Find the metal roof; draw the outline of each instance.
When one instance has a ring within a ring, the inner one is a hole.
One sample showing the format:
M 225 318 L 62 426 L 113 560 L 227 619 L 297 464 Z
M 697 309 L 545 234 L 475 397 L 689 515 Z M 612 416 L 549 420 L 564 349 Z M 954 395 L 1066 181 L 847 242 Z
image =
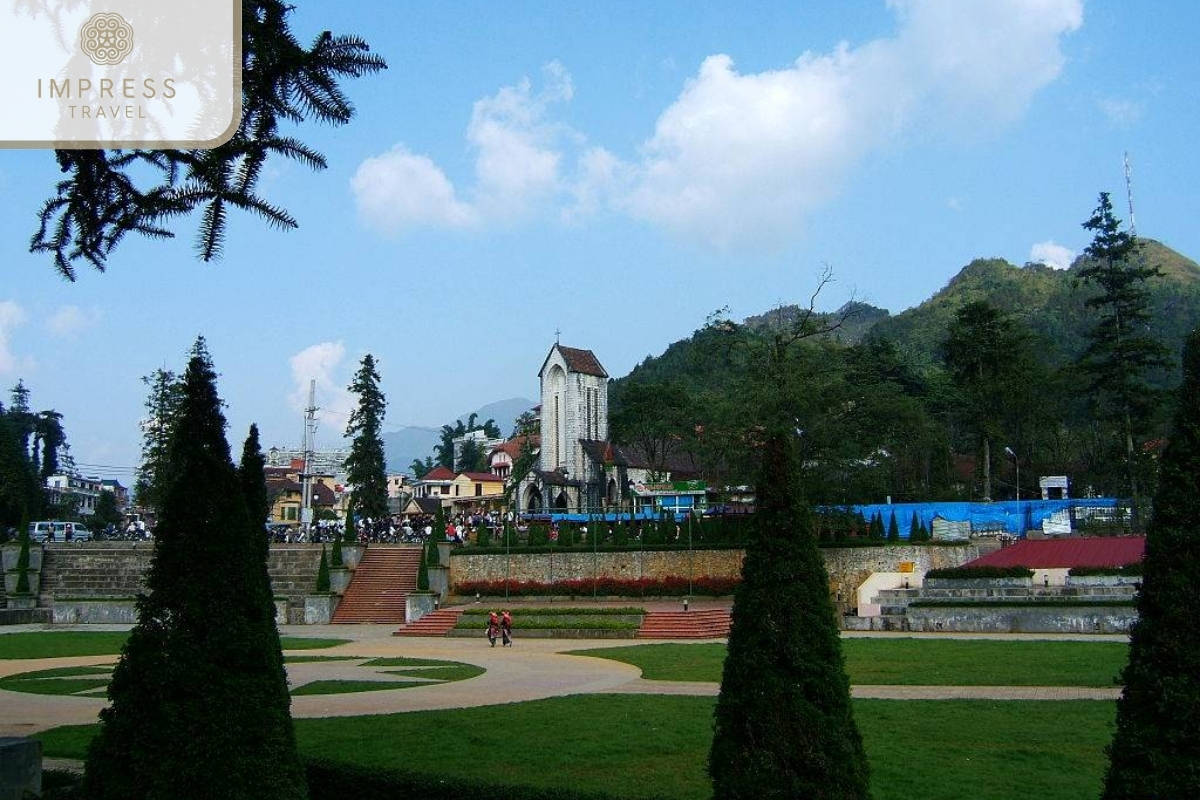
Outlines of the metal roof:
M 967 566 L 1022 566 L 1032 569 L 1084 567 L 1117 567 L 1141 561 L 1145 551 L 1145 536 L 1123 536 L 1119 537 L 1096 537 L 1047 540 L 1023 540 L 993 552 L 971 562 Z

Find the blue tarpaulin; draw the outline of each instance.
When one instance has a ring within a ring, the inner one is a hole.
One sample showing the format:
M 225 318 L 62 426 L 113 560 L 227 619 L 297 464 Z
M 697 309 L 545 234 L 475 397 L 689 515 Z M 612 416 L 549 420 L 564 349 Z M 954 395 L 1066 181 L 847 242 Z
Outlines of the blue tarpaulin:
M 895 513 L 901 537 L 907 539 L 910 532 L 914 510 L 927 529 L 932 529 L 932 521 L 935 516 L 954 522 L 970 521 L 974 533 L 991 531 L 1022 535 L 1028 530 L 1041 528 L 1042 522 L 1053 514 L 1068 511 L 1073 508 L 1097 508 L 1114 509 L 1118 506 L 1116 498 L 1095 498 L 1088 499 L 1046 500 L 1036 499 L 1016 501 L 1011 500 L 988 503 L 949 502 L 875 504 L 848 506 L 849 511 L 862 513 L 868 523 L 875 514 L 881 514 L 886 530 L 893 512 Z

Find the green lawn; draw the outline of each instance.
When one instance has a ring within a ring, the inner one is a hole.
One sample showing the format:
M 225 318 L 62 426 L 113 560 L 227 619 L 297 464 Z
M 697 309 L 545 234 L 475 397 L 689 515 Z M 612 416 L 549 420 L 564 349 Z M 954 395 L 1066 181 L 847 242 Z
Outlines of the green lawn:
M 290 692 L 291 696 L 321 695 L 402 689 L 423 685 L 422 682 L 350 680 L 318 680 L 299 686 Z
M 632 798 L 656 795 L 683 800 L 708 800 L 710 793 L 705 767 L 711 734 L 712 698 L 668 696 L 609 695 L 567 697 L 501 706 L 368 717 L 296 720 L 297 735 L 304 755 L 366 766 L 435 771 L 440 775 L 501 783 L 607 792 Z M 1013 800 L 1035 795 L 1040 800 L 1090 800 L 1098 795 L 1105 762 L 1103 749 L 1110 739 L 1115 703 L 1094 701 L 1036 702 L 858 700 L 853 705 L 872 766 L 872 788 L 875 800 Z M 48 756 L 81 758 L 96 726 L 78 726 L 39 733 Z
M 851 684 L 985 686 L 989 685 L 1113 687 L 1127 658 L 1128 646 L 1123 642 L 960 640 L 846 638 L 841 643 Z M 720 682 L 726 645 L 718 643 L 641 645 L 576 651 L 576 654 L 609 658 L 638 666 L 646 679 L 659 680 Z
M 23 631 L 14 633 L 0 634 L 0 660 L 27 659 L 119 654 L 128 636 L 128 631 L 95 631 L 89 632 L 67 631 Z M 347 643 L 346 639 L 290 637 L 280 637 L 283 650 L 301 650 L 327 648 Z
M 64 695 L 82 693 L 106 687 L 110 680 L 113 664 L 101 666 L 86 666 L 57 668 L 27 672 L 0 678 L 0 689 L 10 691 L 52 695 Z

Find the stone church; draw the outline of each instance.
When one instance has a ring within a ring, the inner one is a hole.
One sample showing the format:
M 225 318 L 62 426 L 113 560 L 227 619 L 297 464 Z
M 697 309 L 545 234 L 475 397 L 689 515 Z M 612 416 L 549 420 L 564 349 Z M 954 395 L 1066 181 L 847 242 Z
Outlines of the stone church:
M 521 481 L 517 494 L 520 513 L 599 513 L 607 511 L 629 511 L 637 500 L 633 487 L 647 482 L 653 471 L 634 448 L 616 446 L 609 440 L 608 417 L 608 374 L 592 351 L 567 347 L 557 343 L 549 351 L 538 374 L 540 381 L 540 447 L 537 467 Z M 672 469 L 682 476 L 687 470 Z

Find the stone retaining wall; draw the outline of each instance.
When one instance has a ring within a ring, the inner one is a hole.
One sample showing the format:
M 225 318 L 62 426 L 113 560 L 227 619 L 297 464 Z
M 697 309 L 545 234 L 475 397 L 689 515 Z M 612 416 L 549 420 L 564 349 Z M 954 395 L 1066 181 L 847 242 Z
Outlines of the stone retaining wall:
M 1028 608 L 1012 607 L 974 608 L 970 607 L 908 607 L 906 617 L 906 629 L 912 631 L 927 631 L 979 633 L 1082 633 L 1127 634 L 1137 617 L 1136 607 L 1083 607 L 1058 608 L 1032 605 Z
M 740 576 L 744 550 L 655 551 L 589 552 L 584 550 L 507 556 L 502 552 L 456 553 L 450 560 L 450 588 L 465 582 L 506 580 L 517 582 L 528 581 L 546 583 L 571 579 L 589 579 L 595 576 L 622 579 L 693 577 L 736 578 Z M 902 563 L 911 563 L 916 574 L 930 569 L 959 566 L 982 555 L 980 545 L 969 544 L 960 546 L 930 546 L 888 545 L 876 547 L 822 548 L 821 552 L 830 575 L 831 588 L 840 603 L 854 605 L 854 590 L 874 572 L 898 572 Z

